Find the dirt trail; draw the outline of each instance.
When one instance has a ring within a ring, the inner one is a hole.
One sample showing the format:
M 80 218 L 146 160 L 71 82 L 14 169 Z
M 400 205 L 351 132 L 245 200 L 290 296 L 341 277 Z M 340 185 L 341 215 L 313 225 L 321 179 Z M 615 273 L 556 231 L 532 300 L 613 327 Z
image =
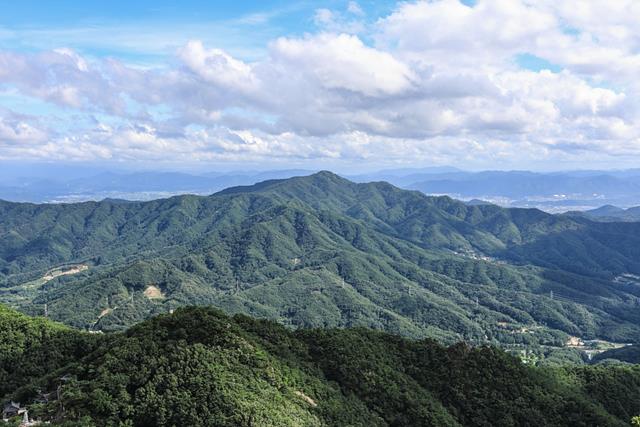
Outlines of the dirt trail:
M 315 407 L 317 407 L 318 406 L 316 402 L 310 397 L 305 394 L 301 391 L 296 391 L 298 390 L 294 391 L 295 394 L 300 397 L 312 406 Z

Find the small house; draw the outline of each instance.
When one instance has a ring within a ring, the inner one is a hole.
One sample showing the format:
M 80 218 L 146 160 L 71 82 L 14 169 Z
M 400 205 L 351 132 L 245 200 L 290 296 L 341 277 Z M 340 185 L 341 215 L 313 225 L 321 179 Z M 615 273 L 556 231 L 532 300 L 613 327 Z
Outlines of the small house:
M 20 403 L 15 402 L 11 401 L 4 405 L 2 413 L 2 419 L 7 420 L 16 416 L 21 415 L 27 410 L 21 407 Z

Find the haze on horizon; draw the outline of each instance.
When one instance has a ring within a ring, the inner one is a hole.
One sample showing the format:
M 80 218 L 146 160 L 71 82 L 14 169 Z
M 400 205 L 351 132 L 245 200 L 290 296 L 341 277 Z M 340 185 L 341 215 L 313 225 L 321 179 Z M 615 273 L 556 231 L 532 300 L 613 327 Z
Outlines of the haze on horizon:
M 630 0 L 575 2 L 543 0 L 450 0 L 395 2 L 352 1 L 298 2 L 276 0 L 249 2 L 164 1 L 112 2 L 102 5 L 28 0 L 4 5 L 0 23 L 0 166 L 30 169 L 42 164 L 91 168 L 142 170 L 330 169 L 338 172 L 448 165 L 463 169 L 528 170 L 622 169 L 636 167 L 640 146 L 640 34 L 635 30 L 640 18 L 640 3 Z

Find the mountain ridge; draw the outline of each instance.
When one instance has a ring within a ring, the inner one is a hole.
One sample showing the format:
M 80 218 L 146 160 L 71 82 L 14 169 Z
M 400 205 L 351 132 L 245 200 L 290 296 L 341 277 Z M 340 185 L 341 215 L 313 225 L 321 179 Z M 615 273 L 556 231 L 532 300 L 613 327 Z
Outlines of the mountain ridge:
M 534 209 L 505 209 L 492 205 L 470 206 L 447 197 L 429 197 L 415 191 L 401 190 L 385 182 L 356 184 L 327 171 L 309 176 L 271 181 L 251 187 L 232 188 L 209 196 L 179 196 L 147 202 L 94 202 L 58 205 L 0 203 L 0 300 L 36 315 L 46 302 L 52 317 L 80 328 L 118 329 L 185 304 L 212 304 L 229 312 L 271 318 L 293 327 L 330 327 L 365 326 L 415 337 L 433 336 L 448 342 L 460 340 L 517 344 L 551 342 L 560 347 L 568 334 L 622 341 L 640 339 L 640 321 L 633 308 L 640 291 L 632 287 L 622 288 L 612 281 L 617 275 L 640 273 L 637 256 L 638 226 L 631 224 L 603 224 L 544 213 Z M 88 270 L 40 283 L 39 278 L 49 269 L 72 262 L 88 264 Z M 163 298 L 151 300 L 143 293 L 150 285 L 159 290 Z M 532 332 L 513 334 L 522 327 Z
M 0 379 L 10 377 L 12 382 L 0 382 L 0 396 L 29 409 L 30 417 L 56 425 L 209 426 L 417 426 L 496 426 L 527 425 L 554 426 L 593 425 L 624 426 L 640 409 L 640 369 L 636 366 L 532 367 L 494 347 L 471 347 L 463 343 L 445 347 L 429 339 L 417 341 L 365 329 L 289 330 L 276 323 L 237 315 L 232 317 L 212 308 L 186 307 L 152 318 L 119 333 L 105 334 L 80 333 L 45 320 L 28 318 L 0 305 L 0 336 L 10 334 L 12 347 L 0 346 Z

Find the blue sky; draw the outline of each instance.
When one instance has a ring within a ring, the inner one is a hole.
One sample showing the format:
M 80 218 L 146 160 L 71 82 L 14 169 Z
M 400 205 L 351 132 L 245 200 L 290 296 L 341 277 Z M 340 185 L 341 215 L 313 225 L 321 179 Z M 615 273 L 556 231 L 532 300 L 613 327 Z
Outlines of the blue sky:
M 344 8 L 349 2 L 338 0 L 321 2 L 272 0 L 254 1 L 206 1 L 202 0 L 168 1 L 123 1 L 95 2 L 26 0 L 19 2 L 7 2 L 0 17 L 0 28 L 13 33 L 0 38 L 0 47 L 28 51 L 57 48 L 63 45 L 90 56 L 116 56 L 135 63 L 146 63 L 159 61 L 188 40 L 195 38 L 208 41 L 245 59 L 254 59 L 266 49 L 265 41 L 282 36 L 302 35 L 307 32 L 315 30 L 314 13 L 319 8 Z M 358 4 L 367 11 L 366 21 L 373 22 L 393 10 L 395 1 L 363 1 Z
M 570 3 L 545 0 L 322 1 L 126 1 L 94 2 L 30 0 L 0 4 L 0 162 L 39 161 L 141 165 L 164 168 L 262 166 L 361 169 L 382 167 L 452 165 L 476 169 L 615 167 L 634 166 L 640 153 L 640 89 L 635 79 L 640 71 L 640 37 L 634 27 L 640 18 L 639 4 L 626 0 L 595 0 L 572 7 Z

